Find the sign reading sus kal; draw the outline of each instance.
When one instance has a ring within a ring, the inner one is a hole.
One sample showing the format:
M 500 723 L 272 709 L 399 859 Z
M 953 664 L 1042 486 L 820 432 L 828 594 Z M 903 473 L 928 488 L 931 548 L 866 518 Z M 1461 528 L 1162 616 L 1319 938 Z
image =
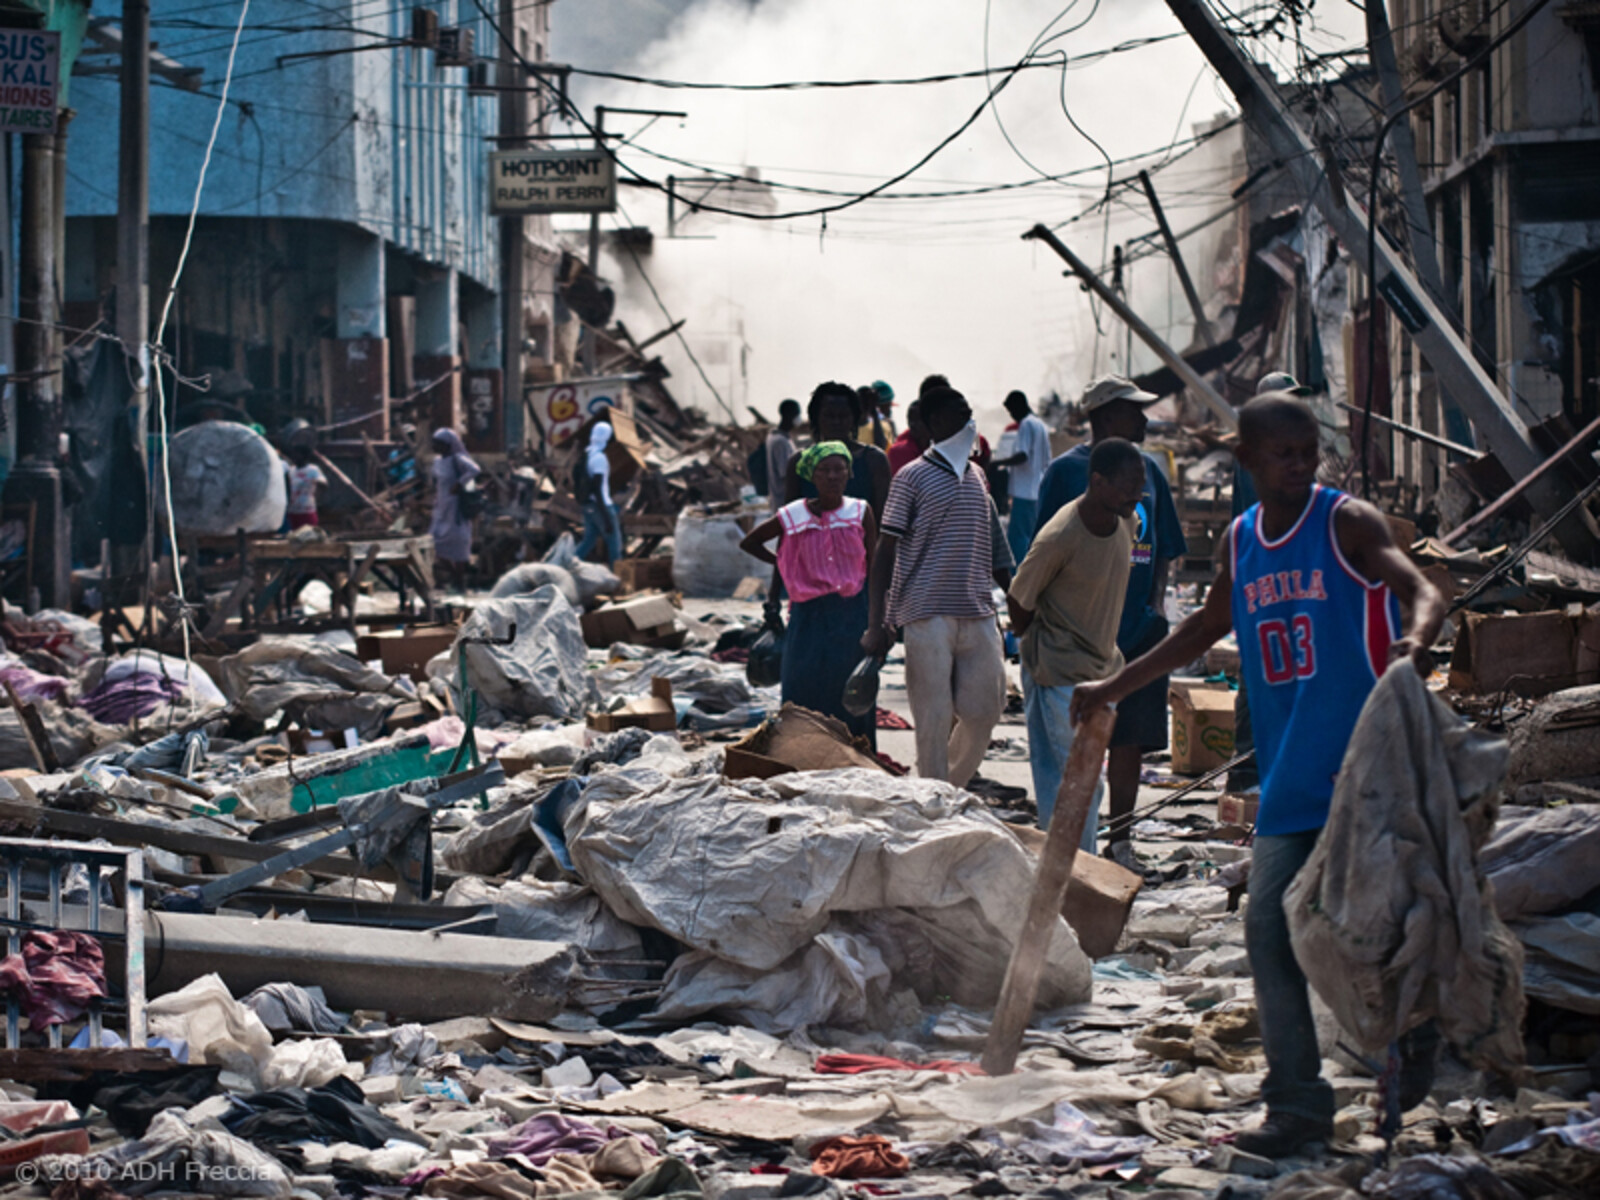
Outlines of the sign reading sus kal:
M 52 31 L 11 29 L 0 29 L 0 133 L 54 133 L 57 119 L 57 97 L 60 78 L 60 34 Z

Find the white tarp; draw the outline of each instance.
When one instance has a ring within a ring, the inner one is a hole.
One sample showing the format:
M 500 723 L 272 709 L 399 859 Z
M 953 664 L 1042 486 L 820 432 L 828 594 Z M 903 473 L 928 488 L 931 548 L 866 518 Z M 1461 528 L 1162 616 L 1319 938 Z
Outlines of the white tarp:
M 586 666 L 587 652 L 577 614 L 557 588 L 547 585 L 529 595 L 491 600 L 478 604 L 458 635 L 457 646 L 466 638 L 466 679 L 493 708 L 522 717 L 552 716 L 569 720 L 580 719 L 598 698 Z M 476 644 L 470 639 L 503 638 L 515 628 L 515 638 L 509 645 Z
M 660 930 L 691 948 L 754 973 L 801 968 L 792 977 L 818 979 L 817 960 L 791 960 L 814 948 L 820 935 L 840 935 L 835 918 L 891 910 L 915 918 L 897 925 L 926 937 L 937 960 L 960 966 L 944 974 L 943 986 L 969 1003 L 993 1003 L 1030 895 L 1035 861 L 978 798 L 942 782 L 857 770 L 789 773 L 770 780 L 668 779 L 643 788 L 611 791 L 603 800 L 589 791 L 565 823 L 568 844 L 578 871 L 622 920 Z M 1091 992 L 1090 965 L 1065 921 L 1059 921 L 1041 986 L 1040 1003 L 1044 1008 L 1084 1000 Z M 709 972 L 698 962 L 685 964 L 680 975 L 704 977 L 716 1007 L 728 1006 L 733 972 Z M 824 1020 L 849 988 L 840 976 L 810 1019 Z M 867 982 L 877 975 L 876 964 L 857 963 L 844 974 Z M 685 1013 L 683 998 L 669 991 L 662 1003 Z M 796 1019 L 801 1005 L 783 1003 L 783 1023 Z M 877 946 L 885 961 L 900 957 L 904 948 Z M 843 967 L 852 956 L 832 955 Z

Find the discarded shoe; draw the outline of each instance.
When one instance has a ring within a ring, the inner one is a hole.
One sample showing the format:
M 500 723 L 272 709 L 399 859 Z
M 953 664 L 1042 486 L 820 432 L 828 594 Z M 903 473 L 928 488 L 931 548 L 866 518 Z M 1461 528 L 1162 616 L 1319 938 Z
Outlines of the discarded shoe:
M 1259 1128 L 1242 1132 L 1235 1137 L 1233 1144 L 1242 1151 L 1267 1158 L 1281 1158 L 1290 1156 L 1310 1142 L 1328 1142 L 1332 1136 L 1332 1123 L 1293 1114 L 1269 1113 L 1265 1121 Z

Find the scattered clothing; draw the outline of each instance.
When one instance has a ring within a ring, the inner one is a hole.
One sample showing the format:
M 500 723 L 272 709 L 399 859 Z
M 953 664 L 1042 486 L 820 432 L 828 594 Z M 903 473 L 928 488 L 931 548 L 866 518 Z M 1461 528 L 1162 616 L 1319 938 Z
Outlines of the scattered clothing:
M 233 1107 L 221 1122 L 231 1132 L 251 1142 L 273 1147 L 304 1140 L 328 1143 L 348 1141 L 373 1150 L 392 1138 L 410 1141 L 424 1140 L 368 1105 L 360 1086 L 346 1078 L 340 1076 L 317 1088 L 291 1088 L 233 1097 Z
M 852 1075 L 874 1071 L 896 1070 L 913 1071 L 934 1071 L 951 1074 L 968 1075 L 981 1075 L 986 1074 L 980 1064 L 971 1061 L 941 1059 L 918 1063 L 882 1056 L 853 1053 L 832 1053 L 818 1056 L 813 1065 L 818 1074 Z
M 876 727 L 880 729 L 899 730 L 911 730 L 913 727 L 911 723 L 896 713 L 878 706 L 876 710 Z
M 110 725 L 128 724 L 137 718 L 144 718 L 166 705 L 180 701 L 185 693 L 180 683 L 163 675 L 147 672 L 139 672 L 113 681 L 107 680 L 78 698 L 77 705 L 99 722 Z
M 0 963 L 0 996 L 17 1000 L 32 1029 L 37 1030 L 66 1023 L 84 1015 L 93 1000 L 107 997 L 104 956 L 99 940 L 87 933 L 63 931 L 25 933 L 20 953 L 6 956 Z
M 824 1139 L 814 1144 L 810 1151 L 813 1161 L 812 1172 L 817 1175 L 845 1179 L 891 1178 L 906 1174 L 910 1169 L 910 1161 L 905 1155 L 894 1149 L 893 1144 L 879 1134 L 857 1137 L 843 1136 Z
M 12 664 L 0 668 L 0 680 L 10 687 L 25 702 L 44 700 L 60 703 L 66 699 L 71 683 L 69 679 L 41 673 L 12 660 Z
M 327 1006 L 320 988 L 307 989 L 291 983 L 272 983 L 259 988 L 243 998 L 242 1003 L 253 1011 L 270 1031 L 277 1033 L 292 1031 L 332 1034 L 343 1032 L 347 1018 Z
M 587 1155 L 596 1153 L 613 1140 L 631 1137 L 629 1131 L 611 1125 L 603 1129 L 589 1122 L 557 1113 L 542 1113 L 530 1118 L 512 1129 L 504 1136 L 491 1139 L 487 1148 L 491 1157 L 502 1158 L 515 1155 L 526 1160 L 535 1166 L 541 1166 L 556 1155 Z
M 129 1072 L 95 1071 L 82 1080 L 47 1085 L 40 1094 L 68 1099 L 82 1111 L 92 1105 L 104 1111 L 115 1128 L 126 1137 L 143 1137 L 154 1118 L 167 1109 L 186 1109 L 219 1092 L 218 1078 L 222 1068 L 218 1066 L 180 1066 L 172 1069 Z

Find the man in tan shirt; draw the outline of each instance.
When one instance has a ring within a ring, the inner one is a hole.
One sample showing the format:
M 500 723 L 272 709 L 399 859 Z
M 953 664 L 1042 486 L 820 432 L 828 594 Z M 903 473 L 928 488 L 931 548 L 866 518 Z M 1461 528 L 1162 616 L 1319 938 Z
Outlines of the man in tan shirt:
M 1107 678 L 1122 668 L 1123 658 L 1116 641 L 1130 569 L 1136 509 L 1145 485 L 1144 461 L 1134 444 L 1121 439 L 1105 439 L 1093 445 L 1087 493 L 1062 508 L 1041 527 L 1011 586 L 1007 598 L 1013 628 L 1020 636 L 1026 714 L 1039 827 L 1048 828 L 1074 731 L 1068 715 L 1074 686 Z M 1103 788 L 1097 786 L 1081 846 L 1094 854 Z

